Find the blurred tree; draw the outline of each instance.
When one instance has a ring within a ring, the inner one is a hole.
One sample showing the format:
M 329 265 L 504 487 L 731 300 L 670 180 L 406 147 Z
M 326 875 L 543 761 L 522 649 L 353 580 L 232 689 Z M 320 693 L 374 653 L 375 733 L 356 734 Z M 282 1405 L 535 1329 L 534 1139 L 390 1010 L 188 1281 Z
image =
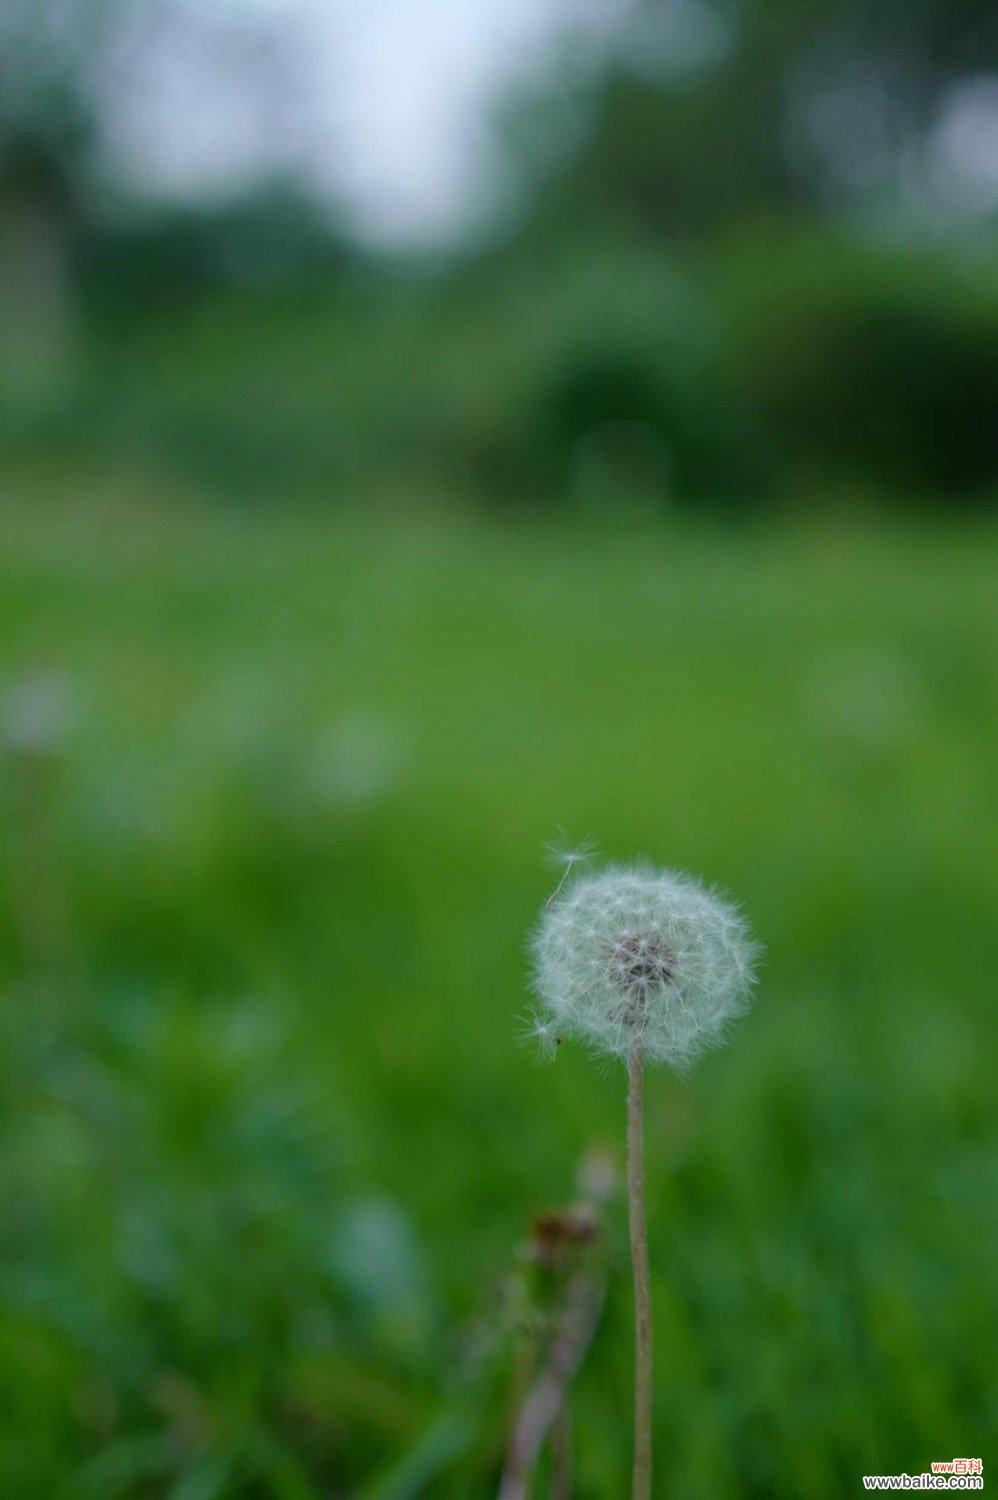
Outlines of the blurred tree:
M 81 187 L 94 146 L 96 125 L 84 82 L 89 61 L 115 6 L 93 4 L 91 0 L 7 0 L 0 15 L 0 310 L 4 331 L 0 365 L 0 391 L 6 407 L 30 407 L 51 396 L 68 366 L 72 313 L 69 262 L 86 210 Z
M 776 471 L 797 495 L 832 485 L 875 485 L 885 493 L 973 499 L 993 498 L 998 475 L 998 433 L 993 416 L 998 400 L 998 290 L 991 277 L 938 253 L 904 254 L 825 233 L 791 237 L 783 230 L 754 234 L 725 248 L 714 269 L 714 294 L 725 330 L 724 385 L 753 430 L 763 434 Z M 773 267 L 778 259 L 782 274 L 774 285 Z
M 998 387 L 994 348 L 995 305 L 985 269 L 956 268 L 950 253 L 918 257 L 915 232 L 880 252 L 860 249 L 855 214 L 890 227 L 949 229 L 955 245 L 961 225 L 933 195 L 930 144 L 951 99 L 989 67 L 998 79 L 998 12 L 981 0 L 888 0 L 876 6 L 854 0 L 645 0 L 622 31 L 612 62 L 589 102 L 592 122 L 556 164 L 534 152 L 537 207 L 513 254 L 524 265 L 557 266 L 564 247 L 598 244 L 612 258 L 631 307 L 626 325 L 613 313 L 619 297 L 577 305 L 574 335 L 562 340 L 560 363 L 534 401 L 522 459 L 537 488 L 565 488 L 564 472 L 595 453 L 612 474 L 612 491 L 635 465 L 650 473 L 649 440 L 667 460 L 668 481 L 647 486 L 679 495 L 745 496 L 840 483 L 876 484 L 891 492 L 987 495 L 998 481 L 998 457 L 991 416 Z M 678 264 L 689 274 L 680 303 L 711 307 L 695 339 L 677 347 L 664 298 L 654 290 L 656 262 L 663 287 Z M 514 147 L 530 134 L 523 121 L 544 117 L 545 100 L 536 100 L 511 124 Z M 634 279 L 635 248 L 647 256 L 648 275 Z
M 91 0 L 69 0 L 69 4 L 48 0 L 6 0 L 0 18 L 0 189 L 6 197 L 20 196 L 50 203 L 56 211 L 65 212 L 77 197 L 75 189 L 95 142 L 94 109 L 86 89 L 87 73 L 115 12 L 121 9 L 121 2 L 97 5 Z
M 707 233 L 740 218 L 781 211 L 811 211 L 873 191 L 888 197 L 908 179 L 949 92 L 958 82 L 998 67 L 998 11 L 984 0 L 890 0 L 872 7 L 862 0 L 732 0 L 646 0 L 623 34 L 596 101 L 597 124 L 588 139 L 548 182 L 538 220 L 544 226 L 583 221 L 661 236 Z

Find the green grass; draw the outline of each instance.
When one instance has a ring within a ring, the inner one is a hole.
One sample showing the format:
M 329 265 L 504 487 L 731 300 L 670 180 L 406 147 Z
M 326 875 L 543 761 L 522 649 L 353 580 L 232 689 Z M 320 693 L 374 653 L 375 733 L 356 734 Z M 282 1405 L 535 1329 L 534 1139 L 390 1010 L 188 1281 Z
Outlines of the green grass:
M 8 477 L 0 524 L 0 683 L 59 671 L 76 705 L 64 739 L 45 755 L 5 751 L 0 915 L 4 1124 L 1 1152 L 3 1274 L 0 1469 L 17 1500 L 484 1498 L 497 1485 L 508 1369 L 495 1322 L 499 1288 L 534 1213 L 570 1198 L 579 1154 L 622 1135 L 623 1080 L 566 1045 L 546 1068 L 514 1043 L 526 1004 L 524 936 L 551 883 L 538 854 L 557 828 L 597 835 L 605 852 L 691 867 L 740 896 L 769 951 L 754 1012 L 687 1082 L 656 1074 L 648 1085 L 648 1170 L 657 1330 L 656 1421 L 661 1492 L 691 1500 L 848 1495 L 866 1473 L 920 1472 L 934 1459 L 987 1452 L 993 1438 L 998 1176 L 994 1097 L 998 790 L 994 528 L 837 522 L 729 534 L 670 524 L 481 527 L 443 517 L 355 520 L 200 513 L 175 501 L 126 502 L 107 485 Z M 575 1392 L 579 1500 L 627 1492 L 631 1344 L 623 1211 L 609 1215 L 609 1307 Z

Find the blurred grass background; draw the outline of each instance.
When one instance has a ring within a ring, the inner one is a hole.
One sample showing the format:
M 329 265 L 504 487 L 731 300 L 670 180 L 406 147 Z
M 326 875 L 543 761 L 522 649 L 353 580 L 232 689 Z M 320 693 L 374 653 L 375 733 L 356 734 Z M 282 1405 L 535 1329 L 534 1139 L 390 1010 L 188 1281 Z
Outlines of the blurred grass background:
M 598 832 L 608 855 L 662 858 L 702 871 L 744 897 L 769 952 L 756 1010 L 686 1084 L 658 1075 L 649 1087 L 649 1161 L 658 1340 L 657 1419 L 661 1469 L 681 1495 L 839 1495 L 863 1472 L 893 1472 L 983 1444 L 993 1417 L 995 1131 L 992 1105 L 995 786 L 993 528 L 890 527 L 853 518 L 735 535 L 704 527 L 493 527 L 441 517 L 381 525 L 145 507 L 106 489 L 80 496 L 76 477 L 65 495 L 3 514 L 4 673 L 68 702 L 58 737 L 9 743 L 5 911 L 4 1398 L 11 1415 L 3 1462 L 11 1495 L 487 1495 L 501 1454 L 504 1365 L 478 1370 L 467 1349 L 533 1213 L 568 1196 L 582 1149 L 620 1140 L 623 1081 L 566 1046 L 548 1067 L 515 1046 L 516 1016 L 526 1008 L 524 936 L 552 882 L 536 856 L 557 825 Z M 623 1224 L 614 1212 L 610 1309 L 577 1386 L 580 1494 L 621 1494 L 627 1470 L 630 1339 Z M 48 921 L 34 962 L 23 934 Z
M 992 1451 L 996 1428 L 996 1016 L 998 320 L 998 14 L 981 0 L 799 1 L 647 0 L 312 6 L 308 0 L 4 0 L 0 34 L 0 1476 L 10 1500 L 473 1500 L 496 1493 L 518 1352 L 513 1313 L 531 1221 L 576 1196 L 580 1160 L 622 1141 L 623 1080 L 566 1045 L 548 1067 L 516 1043 L 528 1005 L 526 936 L 556 877 L 542 859 L 549 839 L 594 834 L 606 856 L 686 866 L 740 898 L 768 951 L 756 1008 L 686 1082 L 658 1074 L 647 1088 L 659 1491 L 686 1500 L 832 1500 L 879 1474 Z M 607 1308 L 574 1392 L 578 1500 L 627 1492 L 632 1337 L 623 1205 L 610 1202 L 604 1229 Z

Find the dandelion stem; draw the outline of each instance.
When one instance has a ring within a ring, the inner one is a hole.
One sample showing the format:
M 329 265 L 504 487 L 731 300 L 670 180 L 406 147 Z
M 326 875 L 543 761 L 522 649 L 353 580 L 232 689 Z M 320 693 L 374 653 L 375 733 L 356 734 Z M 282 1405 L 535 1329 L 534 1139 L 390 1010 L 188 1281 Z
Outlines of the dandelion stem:
M 635 1317 L 635 1380 L 634 1397 L 633 1500 L 650 1500 L 652 1465 L 652 1329 L 649 1264 L 645 1204 L 643 1149 L 643 1063 L 640 1045 L 635 1043 L 630 1050 L 628 1068 L 627 1183 Z

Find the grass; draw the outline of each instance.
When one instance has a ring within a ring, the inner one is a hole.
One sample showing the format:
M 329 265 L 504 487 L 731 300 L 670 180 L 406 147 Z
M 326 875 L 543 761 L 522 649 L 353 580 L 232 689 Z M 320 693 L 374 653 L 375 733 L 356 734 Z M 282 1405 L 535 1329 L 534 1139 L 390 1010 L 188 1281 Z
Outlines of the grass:
M 993 1433 L 997 1161 L 993 1103 L 998 702 L 994 526 L 838 521 L 725 533 L 676 524 L 480 525 L 441 516 L 351 518 L 202 512 L 171 497 L 123 498 L 109 482 L 8 475 L 0 524 L 0 683 L 57 671 L 75 705 L 65 735 L 44 753 L 6 752 L 0 912 L 3 1100 L 2 1470 L 17 1500 L 299 1500 L 479 1497 L 495 1493 L 503 1441 L 506 1344 L 496 1322 L 500 1286 L 533 1214 L 570 1197 L 581 1151 L 622 1137 L 621 1082 L 566 1045 L 547 1068 L 515 1045 L 516 1016 L 526 1008 L 524 935 L 550 885 L 538 853 L 557 828 L 595 833 L 610 856 L 644 855 L 699 871 L 742 897 L 769 951 L 755 1012 L 684 1084 L 658 1073 L 646 1080 L 649 1215 L 657 1339 L 655 1437 L 663 1493 L 691 1499 L 840 1497 L 869 1473 L 920 1472 L 934 1459 L 986 1452 Z M 623 1204 L 609 1223 L 610 1301 L 575 1393 L 579 1500 L 627 1491 L 631 1344 Z

